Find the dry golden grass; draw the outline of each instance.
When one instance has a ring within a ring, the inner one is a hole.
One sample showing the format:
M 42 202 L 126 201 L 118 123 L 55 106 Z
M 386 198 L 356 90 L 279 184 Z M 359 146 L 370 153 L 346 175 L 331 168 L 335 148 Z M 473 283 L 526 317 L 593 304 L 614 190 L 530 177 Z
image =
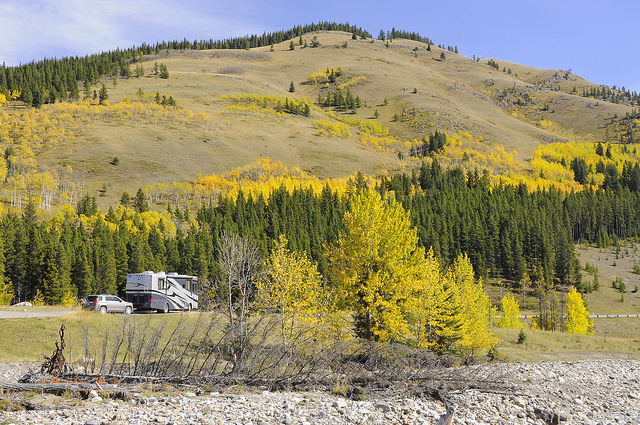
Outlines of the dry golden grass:
M 149 335 L 156 329 L 164 329 L 162 345 L 175 326 L 186 329 L 188 334 L 199 319 L 200 334 L 205 332 L 212 313 L 206 313 L 201 317 L 199 313 L 193 312 L 183 315 L 178 313 L 169 315 L 155 314 L 125 316 L 118 314 L 101 315 L 95 312 L 79 311 L 63 317 L 15 319 L 2 319 L 3 326 L 0 341 L 0 362 L 21 361 L 43 361 L 42 353 L 49 355 L 54 351 L 61 323 L 65 325 L 65 337 L 67 344 L 65 356 L 69 362 L 79 363 L 85 354 L 85 326 L 89 331 L 88 349 L 91 356 L 99 356 L 102 352 L 103 335 L 108 334 L 108 353 L 112 353 L 112 347 L 125 322 L 130 326 L 141 326 L 149 330 Z M 525 329 L 526 341 L 523 345 L 517 343 L 519 331 L 508 329 L 494 329 L 496 335 L 501 341 L 497 348 L 506 360 L 515 361 L 560 360 L 573 360 L 598 357 L 605 358 L 616 356 L 631 358 L 640 358 L 640 318 L 621 318 L 619 319 L 594 319 L 596 333 L 592 335 L 572 335 L 559 332 L 544 332 Z M 220 328 L 214 332 L 219 335 Z
M 88 347 L 90 355 L 93 356 L 102 352 L 103 337 L 108 334 L 108 343 L 112 344 L 118 334 L 122 332 L 124 321 L 128 324 L 136 323 L 151 331 L 162 326 L 166 329 L 172 330 L 179 324 L 189 329 L 198 321 L 199 313 L 195 312 L 182 314 L 174 313 L 166 315 L 156 314 L 129 315 L 115 314 L 102 315 L 96 312 L 82 311 L 77 311 L 62 317 L 25 318 L 19 319 L 3 319 L 0 343 L 0 362 L 17 361 L 44 361 L 42 353 L 51 355 L 59 338 L 58 333 L 61 325 L 65 324 L 65 339 L 66 343 L 65 356 L 69 362 L 78 363 L 85 354 L 85 326 L 88 330 Z M 201 325 L 206 331 L 207 318 L 203 322 L 201 317 Z M 205 317 L 210 317 L 210 313 L 205 313 Z M 37 307 L 41 310 L 47 307 Z
M 64 163 L 81 175 L 90 191 L 96 191 L 107 185 L 107 196 L 98 200 L 101 209 L 116 203 L 124 190 L 134 194 L 138 187 L 159 183 L 194 181 L 199 174 L 223 173 L 266 156 L 290 167 L 296 166 L 322 177 L 344 177 L 359 171 L 369 175 L 401 170 L 415 162 L 400 162 L 394 153 L 377 152 L 359 145 L 357 130 L 345 139 L 318 137 L 312 122 L 327 118 L 322 109 L 313 107 L 310 117 L 296 116 L 271 120 L 231 114 L 225 109 L 229 104 L 218 96 L 238 94 L 283 95 L 316 99 L 323 85 L 305 84 L 310 75 L 324 68 L 340 68 L 346 76 L 367 76 L 350 90 L 366 104 L 356 112 L 359 119 L 374 120 L 375 110 L 379 115 L 378 121 L 389 128 L 392 135 L 402 140 L 421 139 L 437 129 L 453 134 L 463 129 L 488 145 L 501 145 L 508 154 L 516 152 L 515 159 L 526 164 L 536 146 L 548 140 L 568 140 L 597 141 L 603 138 L 602 120 L 616 113 L 622 115 L 631 108 L 574 96 L 559 92 L 536 89 L 532 84 L 556 73 L 499 61 L 501 67 L 512 68 L 512 75 L 490 68 L 484 60 L 479 62 L 448 52 L 444 61 L 439 60 L 442 51 L 435 47 L 429 53 L 423 43 L 396 39 L 387 47 L 379 41 L 352 40 L 349 33 L 331 32 L 305 35 L 307 42 L 315 35 L 322 44 L 317 48 L 297 46 L 290 52 L 288 42 L 275 45 L 273 53 L 266 47 L 245 51 L 170 52 L 143 62 L 145 77 L 105 82 L 112 103 L 128 98 L 134 100 L 140 88 L 148 98 L 157 93 L 173 97 L 181 108 L 205 114 L 211 119 L 207 128 L 168 129 L 152 124 L 91 124 L 85 133 L 65 145 L 38 155 L 39 164 L 51 167 Z M 515 88 L 531 93 L 538 103 L 526 110 L 504 109 L 497 104 L 496 93 Z M 404 109 L 417 111 L 416 123 L 393 122 L 393 117 Z M 164 80 L 150 75 L 155 61 L 167 65 L 171 78 Z M 554 124 L 544 129 L 538 124 L 543 118 Z M 117 167 L 108 163 L 116 156 L 121 160 Z M 290 81 L 295 83 L 296 93 L 288 93 Z M 578 78 L 578 88 L 591 84 Z M 549 111 L 541 111 L 542 105 L 549 105 Z M 557 83 L 575 83 L 569 80 Z
M 640 318 L 630 317 L 619 318 L 593 318 L 595 335 L 571 335 L 560 332 L 547 332 L 524 329 L 527 337 L 525 344 L 517 344 L 518 330 L 496 329 L 496 336 L 502 340 L 498 347 L 499 352 L 506 356 L 507 360 L 526 361 L 549 360 L 573 360 L 598 357 L 605 358 L 616 356 L 640 358 Z M 617 253 L 615 247 L 603 249 L 581 245 L 576 245 L 576 252 L 583 267 L 587 263 L 598 268 L 600 286 L 599 290 L 586 295 L 587 307 L 592 315 L 633 315 L 640 314 L 640 292 L 632 292 L 636 284 L 640 287 L 640 276 L 631 272 L 640 259 L 640 254 L 635 247 L 639 245 L 628 243 L 621 246 Z M 487 287 L 494 301 L 507 294 L 508 290 L 495 284 Z M 611 282 L 618 277 L 622 279 L 628 289 L 622 302 L 620 292 L 611 286 Z M 527 299 L 527 310 L 520 308 L 523 314 L 537 314 L 536 297 L 529 295 Z M 583 280 L 594 280 L 591 275 L 583 272 Z M 516 293 L 516 299 L 522 304 L 522 296 Z
M 633 274 L 633 268 L 640 260 L 639 252 L 640 248 L 637 244 L 623 244 L 617 254 L 615 247 L 601 249 L 594 247 L 585 248 L 580 246 L 576 247 L 576 252 L 579 256 L 580 261 L 583 265 L 587 263 L 598 268 L 599 276 L 600 290 L 587 295 L 588 310 L 593 314 L 640 314 L 640 289 L 634 293 L 635 287 L 640 287 L 640 275 Z M 622 279 L 627 291 L 623 300 L 620 292 L 612 287 L 612 282 L 617 278 Z M 592 280 L 592 276 L 586 276 L 585 280 Z
M 508 329 L 496 329 L 496 336 L 502 341 L 497 348 L 507 361 L 530 361 L 553 360 L 568 361 L 593 358 L 607 358 L 618 357 L 640 359 L 640 340 L 637 336 L 637 332 L 640 327 L 640 319 L 596 319 L 595 325 L 596 329 L 607 320 L 605 326 L 611 326 L 615 324 L 611 320 L 620 320 L 625 322 L 617 322 L 615 329 L 607 332 L 597 332 L 593 335 L 574 335 L 558 332 L 548 332 L 525 330 L 526 340 L 522 345 L 517 343 L 519 331 Z

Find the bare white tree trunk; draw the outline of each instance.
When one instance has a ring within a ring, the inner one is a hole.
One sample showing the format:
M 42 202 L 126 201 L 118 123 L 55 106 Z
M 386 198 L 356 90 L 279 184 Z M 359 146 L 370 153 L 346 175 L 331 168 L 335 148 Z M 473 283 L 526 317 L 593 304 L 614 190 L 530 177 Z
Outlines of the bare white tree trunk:
M 254 281 L 262 274 L 262 260 L 258 249 L 247 239 L 235 234 L 223 233 L 218 244 L 218 260 L 220 267 L 224 273 L 224 281 L 219 284 L 218 293 L 222 294 L 226 291 L 225 297 L 226 313 L 229 323 L 230 348 L 234 366 L 232 370 L 236 371 L 241 367 L 245 351 L 250 341 L 251 331 L 249 324 L 250 307 L 254 299 L 255 291 Z

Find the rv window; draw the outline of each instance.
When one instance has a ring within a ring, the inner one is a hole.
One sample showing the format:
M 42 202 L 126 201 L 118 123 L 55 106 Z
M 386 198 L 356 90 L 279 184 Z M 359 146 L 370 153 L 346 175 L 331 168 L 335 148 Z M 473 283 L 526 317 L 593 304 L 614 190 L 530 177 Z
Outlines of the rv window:
M 165 284 L 165 280 L 163 279 L 158 279 L 158 289 L 161 290 L 166 289 Z

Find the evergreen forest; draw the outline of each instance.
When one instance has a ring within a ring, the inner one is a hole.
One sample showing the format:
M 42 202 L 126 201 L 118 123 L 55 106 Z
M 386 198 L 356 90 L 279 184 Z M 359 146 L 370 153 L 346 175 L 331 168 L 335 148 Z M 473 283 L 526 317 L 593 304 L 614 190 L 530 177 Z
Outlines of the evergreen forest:
M 300 187 L 292 190 L 282 187 L 272 191 L 268 197 L 245 196 L 241 190 L 236 199 L 223 197 L 192 210 L 170 209 L 164 216 L 149 212 L 143 194 L 128 208 L 121 206 L 102 215 L 95 206 L 95 198 L 85 196 L 74 211 L 67 209 L 47 221 L 37 220 L 35 204 L 29 202 L 21 215 L 9 213 L 0 220 L 0 271 L 4 281 L 12 285 L 16 301 L 34 300 L 40 292 L 47 303 L 58 304 L 71 295 L 73 299 L 93 293 L 112 292 L 123 296 L 126 274 L 147 270 L 162 270 L 197 275 L 206 285 L 221 279 L 216 249 L 222 234 L 238 234 L 252 240 L 265 260 L 281 235 L 286 236 L 289 250 L 306 253 L 316 264 L 321 275 L 327 276 L 328 264 L 325 247 L 336 242 L 344 228 L 343 217 L 350 209 L 353 196 L 367 188 L 367 182 L 359 176 L 349 181 L 347 193 L 341 194 L 326 185 L 320 193 Z M 435 161 L 411 175 L 399 174 L 378 180 L 373 189 L 387 199 L 394 199 L 407 211 L 417 232 L 419 245 L 434 252 L 444 265 L 452 264 L 459 255 L 466 253 L 478 277 L 508 280 L 516 285 L 526 274 L 540 290 L 561 285 L 572 286 L 584 291 L 574 245 L 581 241 L 603 246 L 617 243 L 619 239 L 637 238 L 640 231 L 640 192 L 625 188 L 617 192 L 598 189 L 566 194 L 556 189 L 529 191 L 525 185 L 490 186 L 489 176 L 463 172 L 460 168 L 444 170 Z

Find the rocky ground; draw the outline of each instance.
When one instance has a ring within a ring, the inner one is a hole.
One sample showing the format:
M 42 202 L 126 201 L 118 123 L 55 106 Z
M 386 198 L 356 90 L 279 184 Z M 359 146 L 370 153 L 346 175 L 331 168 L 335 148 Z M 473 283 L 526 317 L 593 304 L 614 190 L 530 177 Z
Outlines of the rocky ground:
M 427 397 L 408 396 L 402 393 L 366 396 L 361 400 L 355 401 L 325 392 L 274 392 L 233 388 L 220 392 L 208 392 L 198 395 L 192 390 L 173 389 L 155 392 L 141 390 L 127 401 L 103 399 L 96 392 L 83 399 L 72 394 L 60 396 L 33 393 L 0 395 L 0 424 L 254 424 L 435 424 L 448 407 L 455 407 L 454 424 L 640 424 L 640 361 L 609 359 L 567 362 L 509 363 L 495 364 L 496 376 L 504 377 L 505 385 L 481 390 L 468 389 L 450 392 L 446 398 L 447 404 Z M 0 382 L 15 382 L 32 364 L 5 364 L 0 366 Z M 19 407 L 20 401 L 34 410 L 13 410 Z

